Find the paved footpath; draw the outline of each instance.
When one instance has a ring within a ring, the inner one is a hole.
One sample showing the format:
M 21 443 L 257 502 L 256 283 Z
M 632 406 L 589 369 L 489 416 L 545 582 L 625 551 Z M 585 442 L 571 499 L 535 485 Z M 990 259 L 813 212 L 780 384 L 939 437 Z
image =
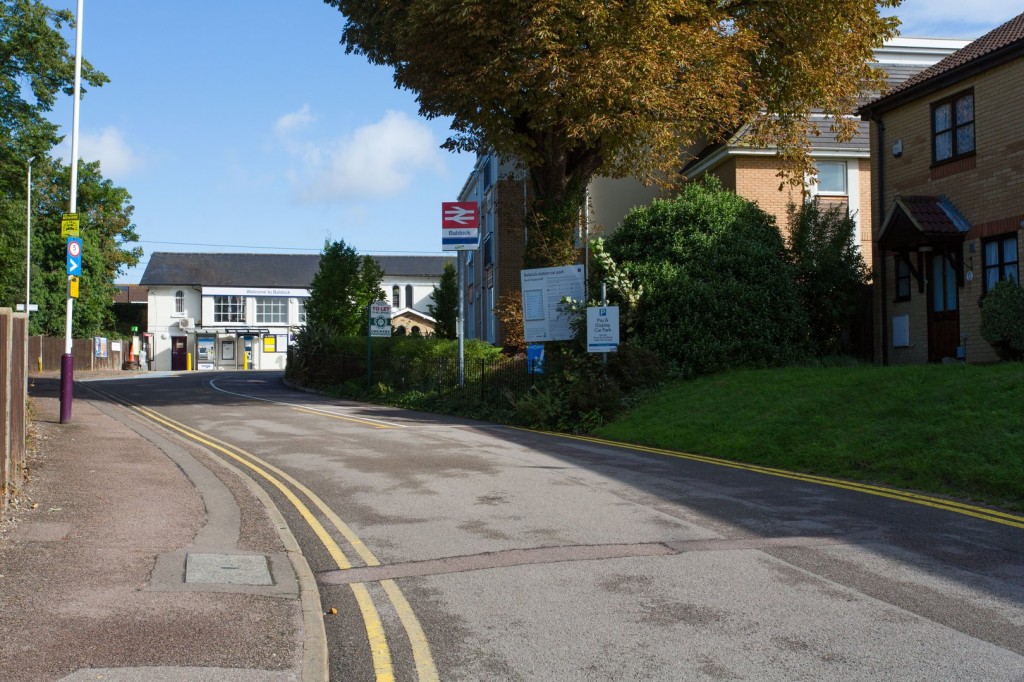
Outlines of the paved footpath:
M 76 385 L 72 423 L 59 425 L 58 378 L 38 375 L 33 378 L 33 449 L 26 495 L 0 528 L 0 675 L 5 682 L 50 680 L 275 682 L 326 679 L 326 650 L 319 599 L 309 568 L 273 504 L 259 488 L 198 449 L 154 431 L 126 409 L 94 397 L 83 385 Z

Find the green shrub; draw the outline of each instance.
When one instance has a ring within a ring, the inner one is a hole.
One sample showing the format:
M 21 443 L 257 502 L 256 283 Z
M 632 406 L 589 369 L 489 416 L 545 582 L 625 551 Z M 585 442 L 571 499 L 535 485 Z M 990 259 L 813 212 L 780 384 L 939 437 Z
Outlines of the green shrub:
M 980 332 L 983 338 L 991 344 L 1004 360 L 1024 360 L 1024 289 L 1011 280 L 1001 280 L 986 294 L 981 310 L 981 323 Z
M 856 224 L 843 207 L 835 206 L 822 210 L 816 198 L 803 203 L 798 209 L 793 203 L 788 208 L 789 235 L 786 245 L 787 259 L 793 267 L 797 290 L 808 318 L 810 339 L 813 352 L 819 357 L 843 354 L 850 354 L 854 351 L 851 330 L 860 315 L 867 283 L 867 268 L 856 246 Z
M 808 355 L 807 319 L 798 295 L 791 267 L 786 263 L 784 243 L 772 217 L 750 202 L 724 189 L 713 176 L 706 181 L 686 185 L 678 198 L 634 209 L 607 242 L 609 254 L 632 273 L 643 289 L 638 312 L 635 340 L 677 366 L 684 375 L 707 373 L 733 367 L 765 367 L 785 364 Z

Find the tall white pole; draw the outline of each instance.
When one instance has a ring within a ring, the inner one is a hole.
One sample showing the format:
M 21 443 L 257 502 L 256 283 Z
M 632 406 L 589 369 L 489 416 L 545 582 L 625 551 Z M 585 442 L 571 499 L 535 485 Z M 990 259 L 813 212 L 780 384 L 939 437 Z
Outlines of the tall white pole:
M 73 118 L 72 133 L 70 202 L 69 213 L 77 213 L 78 158 L 79 154 L 78 139 L 81 86 L 83 6 L 84 0 L 77 1 L 75 68 L 73 98 Z M 61 367 L 60 424 L 71 422 L 73 386 L 73 351 L 72 335 L 73 303 L 70 288 L 70 279 L 67 279 L 67 286 L 65 333 L 65 352 L 62 358 Z
M 458 379 L 460 388 L 464 388 L 465 356 L 464 338 L 465 336 L 465 317 L 464 310 L 465 306 L 464 293 L 465 280 L 464 269 L 464 256 L 462 251 L 456 251 L 456 260 L 458 271 L 458 311 L 456 325 L 456 330 L 458 341 Z
M 78 172 L 80 100 L 81 82 L 83 7 L 84 0 L 77 0 L 76 45 L 74 83 L 71 164 L 71 180 L 69 213 L 77 213 L 77 194 Z M 67 301 L 65 345 L 65 353 L 72 354 L 72 330 L 73 298 L 68 294 Z
M 26 324 L 26 336 L 30 335 L 28 327 L 30 312 L 29 308 L 31 299 L 30 292 L 31 248 L 31 206 L 32 198 L 31 194 L 32 190 L 32 165 L 35 159 L 34 157 L 29 157 L 27 164 L 27 196 L 26 231 L 26 281 L 25 302 Z

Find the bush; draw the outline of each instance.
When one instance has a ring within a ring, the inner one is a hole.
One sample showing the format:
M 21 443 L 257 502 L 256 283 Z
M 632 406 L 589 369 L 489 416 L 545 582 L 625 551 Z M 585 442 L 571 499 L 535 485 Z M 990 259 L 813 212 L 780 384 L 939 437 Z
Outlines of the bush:
M 1001 280 L 986 294 L 981 310 L 981 323 L 980 332 L 983 338 L 990 343 L 1004 360 L 1024 360 L 1024 289 L 1011 280 Z
M 628 268 L 644 290 L 640 302 L 635 340 L 675 365 L 687 376 L 735 367 L 765 367 L 785 364 L 808 355 L 807 320 L 795 286 L 792 269 L 785 260 L 785 245 L 772 217 L 750 202 L 724 189 L 714 177 L 686 185 L 678 198 L 634 209 L 607 242 L 609 252 L 617 262 Z
M 854 347 L 851 330 L 861 315 L 861 307 L 865 299 L 863 290 L 867 285 L 867 268 L 856 246 L 856 224 L 845 209 L 835 205 L 823 210 L 815 199 L 804 203 L 798 208 L 791 203 L 788 210 L 789 234 L 786 245 L 788 262 L 793 266 L 797 290 L 808 318 L 810 340 L 813 352 L 819 357 L 853 353 Z
M 544 367 L 544 379 L 524 395 L 512 400 L 517 421 L 531 427 L 578 433 L 587 433 L 620 415 L 626 408 L 631 397 L 643 389 L 654 387 L 665 378 L 667 371 L 660 359 L 650 350 L 631 344 L 620 345 L 617 352 L 609 353 L 607 366 L 602 363 L 600 354 L 584 352 L 577 341 L 564 343 L 547 343 Z

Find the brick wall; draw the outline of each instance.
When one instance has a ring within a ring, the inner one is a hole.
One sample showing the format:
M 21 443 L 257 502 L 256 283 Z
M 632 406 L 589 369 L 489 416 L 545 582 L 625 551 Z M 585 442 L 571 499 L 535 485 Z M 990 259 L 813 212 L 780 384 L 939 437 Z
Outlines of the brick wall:
M 788 219 L 787 215 L 788 205 L 792 203 L 799 205 L 803 199 L 800 189 L 787 184 L 780 190 L 780 184 L 784 180 L 778 176 L 779 162 L 775 156 L 734 156 L 736 166 L 735 177 L 735 190 L 739 195 L 756 202 L 765 211 L 774 216 L 783 235 L 787 234 Z
M 971 225 L 964 246 L 965 286 L 959 289 L 960 333 L 968 362 L 991 362 L 997 360 L 995 352 L 980 336 L 980 300 L 983 294 L 984 269 L 982 239 L 1017 231 L 1019 249 L 1024 246 L 1024 128 L 1019 121 L 1019 94 L 1024 88 L 1024 60 L 1019 59 L 936 92 L 884 115 L 886 130 L 885 149 L 877 149 L 877 131 L 872 132 L 872 165 L 876 182 L 879 160 L 884 161 L 885 209 L 873 205 L 873 223 L 879 226 L 896 196 L 928 195 L 948 197 Z M 931 103 L 970 88 L 974 89 L 976 156 L 932 169 L 931 132 Z M 888 337 L 890 362 L 923 362 L 927 360 L 927 298 L 914 285 L 910 302 L 894 303 L 894 273 L 891 254 L 887 263 Z M 923 349 L 892 349 L 891 317 L 903 312 L 911 316 L 911 342 L 919 338 Z M 903 155 L 895 159 L 890 148 L 898 140 L 902 142 Z M 881 317 L 881 298 L 876 296 L 876 321 Z M 876 324 L 876 349 L 881 345 L 881 329 Z

